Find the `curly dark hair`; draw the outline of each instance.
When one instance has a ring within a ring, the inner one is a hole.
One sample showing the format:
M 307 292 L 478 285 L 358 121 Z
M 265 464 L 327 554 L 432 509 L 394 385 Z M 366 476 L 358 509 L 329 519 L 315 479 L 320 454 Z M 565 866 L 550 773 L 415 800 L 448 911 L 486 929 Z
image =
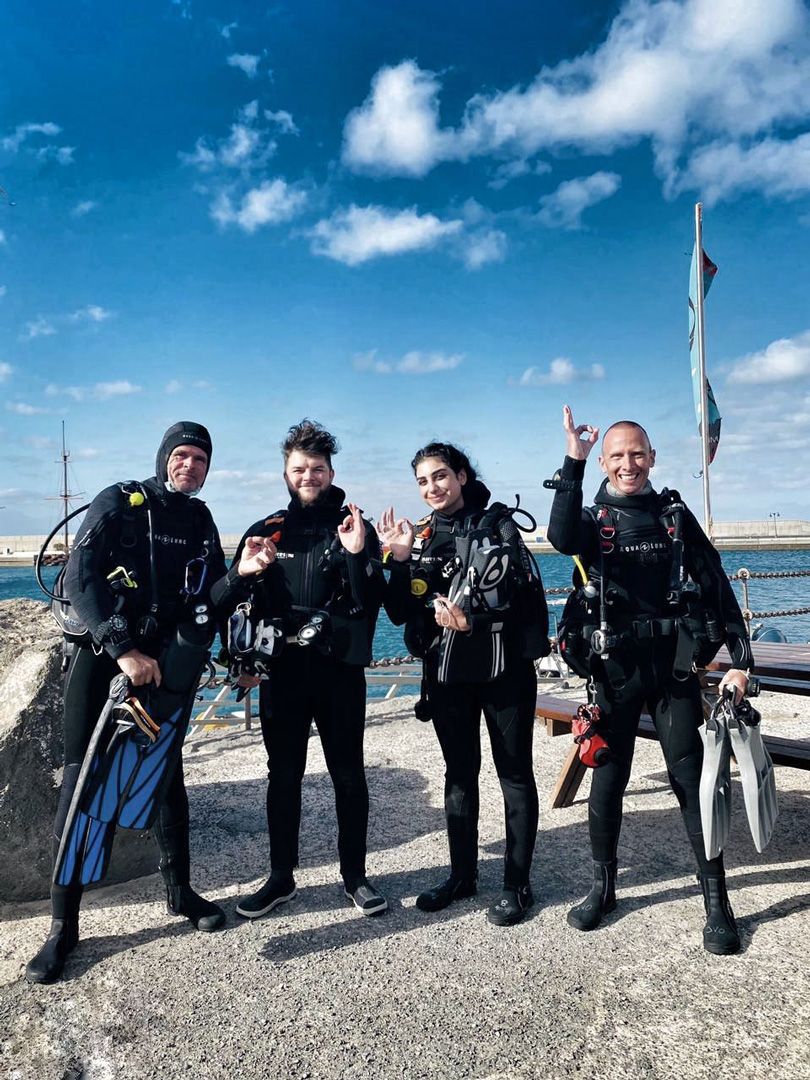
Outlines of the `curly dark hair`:
M 418 465 L 424 460 L 430 458 L 436 458 L 442 461 L 457 475 L 462 469 L 466 472 L 468 484 L 472 484 L 478 477 L 476 469 L 472 464 L 468 456 L 464 451 L 452 444 L 439 442 L 431 442 L 416 452 L 411 464 L 414 473 Z
M 318 422 L 305 418 L 298 423 L 290 427 L 287 435 L 280 445 L 283 453 L 285 465 L 291 453 L 297 450 L 309 455 L 316 455 L 325 457 L 331 468 L 331 460 L 333 455 L 339 452 L 339 444 L 337 439 Z

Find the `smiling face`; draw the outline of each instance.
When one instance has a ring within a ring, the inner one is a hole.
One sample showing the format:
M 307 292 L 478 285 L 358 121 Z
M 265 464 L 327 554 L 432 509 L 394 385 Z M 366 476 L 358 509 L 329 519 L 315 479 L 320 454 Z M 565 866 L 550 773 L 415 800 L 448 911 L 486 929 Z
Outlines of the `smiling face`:
M 201 489 L 206 477 L 208 466 L 208 455 L 201 449 L 191 445 L 180 445 L 173 450 L 168 459 L 166 468 L 168 479 L 175 490 L 184 494 L 192 494 Z
M 334 472 L 325 456 L 321 455 L 311 455 L 299 450 L 292 450 L 287 458 L 284 475 L 290 495 L 296 495 L 303 506 L 311 505 L 328 490 L 334 477 Z
M 603 441 L 602 452 L 599 461 L 602 469 L 606 474 L 611 485 L 622 495 L 634 495 L 640 493 L 645 487 L 651 470 L 655 463 L 655 454 L 643 429 L 629 424 L 618 424 L 608 430 Z
M 450 515 L 463 508 L 464 504 L 463 490 L 468 476 L 463 468 L 457 474 L 440 458 L 430 457 L 422 460 L 416 467 L 416 478 L 422 497 L 432 509 Z

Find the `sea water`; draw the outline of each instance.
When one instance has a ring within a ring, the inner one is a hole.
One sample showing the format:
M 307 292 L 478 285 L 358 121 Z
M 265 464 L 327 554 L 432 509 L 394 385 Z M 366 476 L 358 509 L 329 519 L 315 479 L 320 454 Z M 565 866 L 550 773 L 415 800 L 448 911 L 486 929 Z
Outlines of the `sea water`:
M 810 606 L 810 577 L 755 579 L 749 583 L 749 605 L 756 613 Z M 780 572 L 810 569 L 810 551 L 725 551 L 721 556 L 726 573 L 733 574 L 743 567 L 752 572 Z M 0 569 L 0 600 L 17 598 L 44 599 L 36 582 L 32 567 L 5 567 Z M 402 629 L 392 625 L 383 610 L 380 614 L 374 641 L 373 654 L 375 659 L 406 655 Z M 559 555 L 541 555 L 538 560 L 544 584 L 547 589 L 565 587 L 571 584 L 572 560 Z M 763 620 L 767 626 L 781 630 L 790 642 L 803 643 L 810 640 L 810 613 L 800 616 L 767 618 Z M 564 596 L 549 596 L 553 627 L 555 614 L 559 613 Z M 46 584 L 52 584 L 57 572 L 57 568 L 45 567 L 42 574 Z M 734 589 L 742 605 L 741 583 L 733 582 Z

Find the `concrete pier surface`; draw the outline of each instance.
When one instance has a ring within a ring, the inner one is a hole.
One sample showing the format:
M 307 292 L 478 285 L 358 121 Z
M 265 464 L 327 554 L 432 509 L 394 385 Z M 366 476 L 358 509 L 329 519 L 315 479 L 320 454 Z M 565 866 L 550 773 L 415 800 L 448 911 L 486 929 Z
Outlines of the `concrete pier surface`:
M 598 1080 L 742 1080 L 810 1078 L 810 997 L 808 990 L 810 923 L 810 802 L 806 771 L 777 769 L 781 817 L 769 849 L 757 856 L 748 831 L 739 783 L 735 778 L 733 826 L 727 857 L 730 890 L 744 945 L 737 957 L 711 957 L 702 947 L 703 912 L 690 852 L 657 743 L 640 740 L 628 792 L 619 861 L 619 907 L 595 933 L 581 933 L 566 926 L 565 913 L 589 888 L 586 782 L 573 808 L 549 811 L 549 795 L 570 740 L 537 732 L 534 749 L 542 812 L 532 880 L 537 904 L 524 922 L 508 930 L 488 924 L 483 913 L 501 886 L 504 828 L 502 799 L 485 739 L 480 805 L 480 894 L 431 917 L 414 908 L 415 894 L 447 873 L 447 854 L 442 805 L 443 764 L 432 728 L 413 719 L 411 696 L 370 705 L 365 747 L 371 793 L 368 874 L 390 899 L 389 913 L 364 919 L 344 898 L 338 873 L 333 796 L 317 737 L 310 742 L 296 899 L 253 923 L 234 914 L 237 897 L 256 888 L 268 874 L 264 751 L 259 733 L 229 729 L 193 737 L 186 745 L 185 764 L 191 803 L 194 884 L 228 911 L 228 928 L 216 934 L 197 934 L 184 919 L 166 915 L 158 875 L 90 892 L 82 910 L 80 943 L 68 961 L 62 983 L 31 987 L 22 978 L 24 964 L 43 941 L 50 921 L 45 901 L 0 908 L 0 1076 L 16 1080 L 130 1080 L 200 1078 L 207 1080 L 390 1080 L 527 1080 L 589 1077 Z M 810 702 L 765 694 L 758 700 L 768 732 L 810 737 Z

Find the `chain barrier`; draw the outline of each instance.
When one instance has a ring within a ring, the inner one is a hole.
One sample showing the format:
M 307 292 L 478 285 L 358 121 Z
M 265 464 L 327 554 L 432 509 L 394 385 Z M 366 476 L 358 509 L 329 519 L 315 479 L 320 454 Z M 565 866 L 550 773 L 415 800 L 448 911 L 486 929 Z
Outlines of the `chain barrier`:
M 366 666 L 369 668 L 379 668 L 400 666 L 406 664 L 412 664 L 421 663 L 420 659 L 409 654 L 404 656 L 390 657 L 373 660 Z
M 729 581 L 746 581 L 750 579 L 779 579 L 795 577 L 810 577 L 810 569 L 806 570 L 782 571 L 770 571 L 754 572 L 750 571 L 745 568 L 742 568 L 735 573 L 728 575 Z
M 810 614 L 810 607 L 802 607 L 802 608 L 757 612 L 753 612 L 746 609 L 742 612 L 743 616 L 746 620 L 761 619 L 765 619 L 775 617 L 779 617 Z

